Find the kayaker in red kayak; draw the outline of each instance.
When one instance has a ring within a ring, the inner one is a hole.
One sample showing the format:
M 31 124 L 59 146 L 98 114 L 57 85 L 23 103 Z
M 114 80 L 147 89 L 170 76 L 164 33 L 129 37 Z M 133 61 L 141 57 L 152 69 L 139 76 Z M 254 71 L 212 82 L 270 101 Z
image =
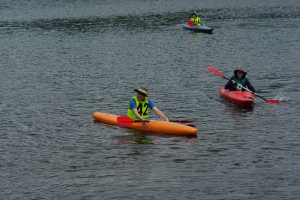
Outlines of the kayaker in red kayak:
M 148 113 L 149 109 L 153 110 L 157 115 L 166 121 L 169 121 L 167 117 L 164 115 L 162 111 L 161 111 L 156 107 L 155 106 L 152 100 L 147 97 L 148 95 L 148 90 L 146 87 L 140 86 L 140 88 L 138 89 L 134 89 L 135 92 L 137 92 L 137 95 L 135 96 L 130 100 L 127 113 L 128 117 L 129 117 L 134 120 L 141 120 L 148 121 Z
M 251 84 L 249 80 L 245 77 L 247 74 L 248 73 L 244 71 L 243 67 L 238 66 L 234 72 L 234 76 L 232 76 L 230 80 L 229 80 L 225 86 L 225 90 L 226 89 L 233 91 L 239 90 L 244 91 L 246 90 L 238 86 L 238 84 L 243 85 L 241 86 L 246 87 L 253 92 L 254 95 L 258 95 L 257 91 L 255 89 Z

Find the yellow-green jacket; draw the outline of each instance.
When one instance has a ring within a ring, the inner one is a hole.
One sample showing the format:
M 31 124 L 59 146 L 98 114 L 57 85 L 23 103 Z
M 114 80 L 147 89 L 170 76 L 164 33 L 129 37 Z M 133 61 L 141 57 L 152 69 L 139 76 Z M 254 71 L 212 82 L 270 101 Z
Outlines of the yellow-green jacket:
M 189 19 L 193 22 L 194 22 L 195 25 L 202 26 L 202 23 L 200 17 L 195 17 L 197 18 L 193 18 Z
M 143 119 L 148 119 L 148 112 L 149 104 L 147 96 L 144 100 L 145 101 L 139 101 L 137 98 L 137 96 L 134 96 L 133 98 L 135 101 L 137 109 L 138 112 Z M 130 109 L 130 104 L 128 105 L 127 116 L 134 120 L 138 120 L 138 119 L 134 113 L 133 110 Z

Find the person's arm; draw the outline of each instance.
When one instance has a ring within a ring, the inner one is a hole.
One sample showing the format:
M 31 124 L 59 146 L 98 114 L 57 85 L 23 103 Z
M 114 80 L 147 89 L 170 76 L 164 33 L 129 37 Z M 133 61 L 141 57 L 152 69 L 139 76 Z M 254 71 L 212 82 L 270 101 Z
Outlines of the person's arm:
M 227 89 L 231 89 L 234 83 L 233 84 L 234 80 L 233 82 L 232 77 L 227 83 L 224 88 Z
M 249 89 L 250 90 L 252 91 L 254 95 L 258 95 L 258 94 L 255 88 L 253 87 L 248 79 L 246 79 L 246 85 Z
M 148 98 L 149 106 L 149 108 L 155 112 L 158 116 L 162 118 L 166 121 L 169 121 L 167 117 L 156 107 L 155 106 L 152 100 Z
M 144 127 L 147 127 L 148 125 L 149 124 L 145 123 L 150 121 L 147 119 L 143 119 L 140 115 L 137 110 L 137 108 L 133 108 L 135 109 L 132 109 L 134 113 L 139 120 L 144 121 L 144 122 L 142 122 Z
M 165 121 L 169 121 L 167 117 L 163 114 L 163 112 L 158 109 L 159 108 L 153 107 L 152 109 L 157 115 L 165 120 Z
M 134 113 L 136 117 L 140 120 L 142 120 L 146 121 L 148 120 L 144 120 L 138 112 L 137 109 L 135 100 L 133 98 L 131 99 L 129 105 L 130 103 L 129 107 Z
M 147 119 L 143 119 L 139 113 L 138 114 L 137 108 L 134 108 L 132 109 L 135 115 L 139 120 L 148 121 Z

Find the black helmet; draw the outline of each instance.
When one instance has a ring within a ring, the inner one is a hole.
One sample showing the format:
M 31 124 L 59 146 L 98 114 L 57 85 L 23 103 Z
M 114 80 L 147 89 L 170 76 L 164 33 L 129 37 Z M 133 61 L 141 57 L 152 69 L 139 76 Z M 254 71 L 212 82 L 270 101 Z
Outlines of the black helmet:
M 195 14 L 197 17 L 197 13 L 196 12 L 192 12 L 191 16 L 192 15 Z

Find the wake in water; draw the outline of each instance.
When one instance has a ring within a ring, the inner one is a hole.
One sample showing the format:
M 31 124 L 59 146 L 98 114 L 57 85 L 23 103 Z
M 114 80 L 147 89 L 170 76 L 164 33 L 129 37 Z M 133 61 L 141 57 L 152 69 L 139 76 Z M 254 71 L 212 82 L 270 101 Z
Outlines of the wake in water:
M 280 93 L 273 99 L 279 101 L 280 102 L 284 101 L 288 101 L 289 99 L 289 97 L 284 96 L 284 95 Z

